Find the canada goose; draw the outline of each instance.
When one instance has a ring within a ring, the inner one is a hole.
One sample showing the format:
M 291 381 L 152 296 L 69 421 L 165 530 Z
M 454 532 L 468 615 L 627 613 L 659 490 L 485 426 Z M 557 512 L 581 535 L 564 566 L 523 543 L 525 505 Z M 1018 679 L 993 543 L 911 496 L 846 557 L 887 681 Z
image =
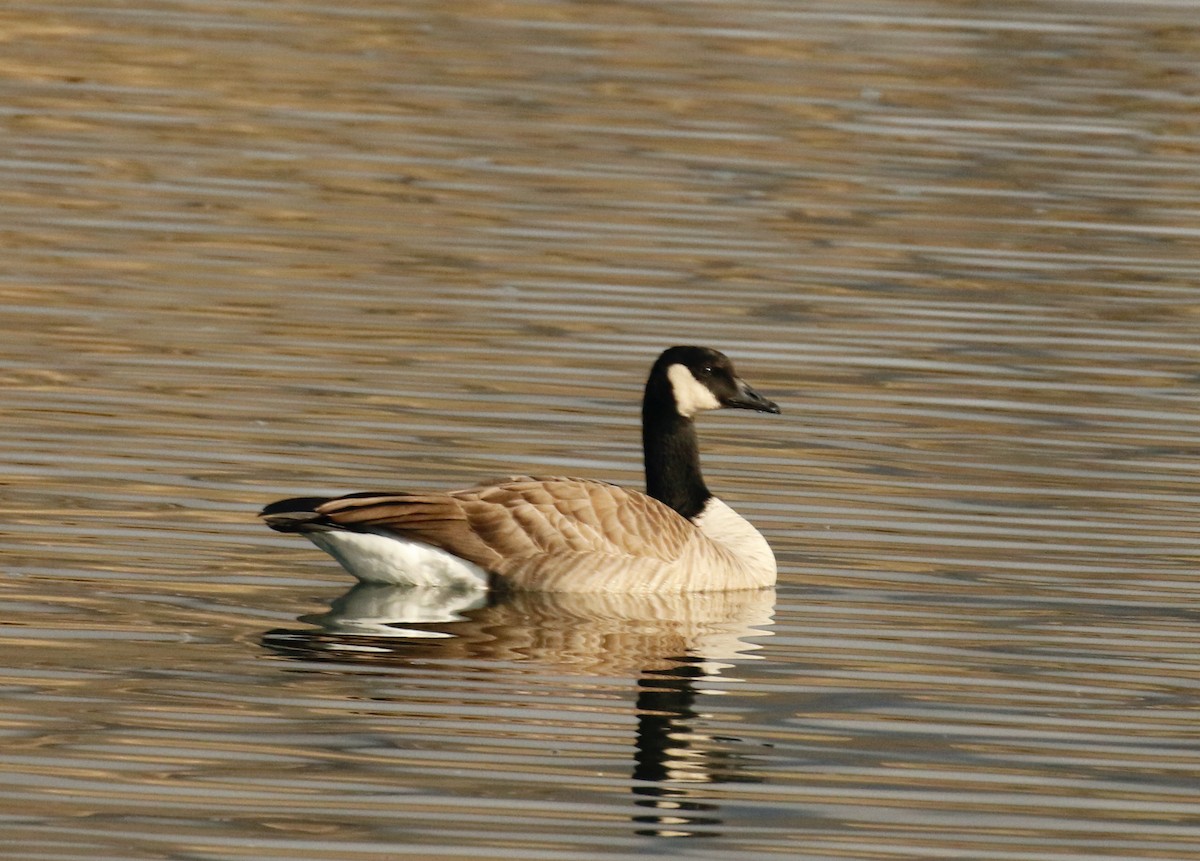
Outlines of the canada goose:
M 403 585 L 565 592 L 673 592 L 759 588 L 775 584 L 777 563 L 761 533 L 708 491 L 701 473 L 694 417 L 698 411 L 730 407 L 778 414 L 779 408 L 736 376 L 731 360 L 717 350 L 681 345 L 662 352 L 649 373 L 643 401 L 643 444 L 647 489 L 644 493 L 589 479 L 523 476 L 452 492 L 408 493 L 358 493 L 332 498 L 292 498 L 270 504 L 259 515 L 276 531 L 301 533 L 362 581 Z

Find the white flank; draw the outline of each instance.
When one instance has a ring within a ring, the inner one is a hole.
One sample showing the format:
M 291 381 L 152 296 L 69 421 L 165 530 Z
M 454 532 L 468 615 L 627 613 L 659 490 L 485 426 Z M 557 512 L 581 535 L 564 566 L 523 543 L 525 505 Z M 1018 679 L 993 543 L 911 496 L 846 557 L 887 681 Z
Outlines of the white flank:
M 372 533 L 331 530 L 309 532 L 304 535 L 317 546 L 332 556 L 350 573 L 363 582 L 408 586 L 435 587 L 453 587 L 469 589 L 487 589 L 489 584 L 488 573 L 478 566 L 431 545 L 385 533 Z
M 724 546 L 742 561 L 746 567 L 764 585 L 771 585 L 776 581 L 777 568 L 775 557 L 767 541 L 755 527 L 716 497 L 711 497 L 703 510 L 693 521 L 698 529 L 713 541 Z
M 681 364 L 672 364 L 667 371 L 667 376 L 671 384 L 678 413 L 685 417 L 691 417 L 700 411 L 717 409 L 721 406 L 716 397 L 708 387 L 698 381 L 687 367 Z

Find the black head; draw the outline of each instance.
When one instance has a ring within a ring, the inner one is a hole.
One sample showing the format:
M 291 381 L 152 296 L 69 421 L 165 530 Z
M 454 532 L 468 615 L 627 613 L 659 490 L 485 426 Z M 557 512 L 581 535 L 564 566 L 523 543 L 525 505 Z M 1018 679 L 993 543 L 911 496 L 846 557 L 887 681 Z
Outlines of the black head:
M 737 376 L 731 360 L 721 352 L 708 348 L 692 346 L 677 346 L 668 349 L 661 354 L 652 369 L 647 387 L 647 396 L 653 392 L 659 397 L 672 399 L 677 413 L 688 419 L 703 410 L 725 408 L 738 408 L 778 414 L 781 410 L 775 403 L 763 397 Z

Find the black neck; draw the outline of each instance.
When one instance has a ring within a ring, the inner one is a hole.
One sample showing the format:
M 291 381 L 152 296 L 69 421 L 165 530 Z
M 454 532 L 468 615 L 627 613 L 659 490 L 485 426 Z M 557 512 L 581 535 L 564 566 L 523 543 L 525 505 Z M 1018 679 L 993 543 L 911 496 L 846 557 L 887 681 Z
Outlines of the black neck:
M 672 392 L 655 393 L 649 384 L 643 406 L 643 441 L 647 494 L 669 506 L 688 519 L 692 519 L 702 512 L 711 495 L 704 482 L 700 467 L 698 442 L 693 421 L 677 413 Z

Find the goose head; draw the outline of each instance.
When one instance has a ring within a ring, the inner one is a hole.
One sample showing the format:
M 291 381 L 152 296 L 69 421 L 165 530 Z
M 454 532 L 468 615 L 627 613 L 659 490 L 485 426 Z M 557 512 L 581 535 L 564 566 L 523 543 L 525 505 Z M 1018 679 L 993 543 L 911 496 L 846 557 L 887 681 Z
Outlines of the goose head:
M 776 414 L 781 413 L 778 405 L 762 396 L 736 374 L 732 361 L 723 353 L 709 348 L 692 346 L 675 346 L 663 352 L 652 368 L 647 386 L 647 400 L 673 404 L 675 413 L 689 420 L 699 411 L 727 408 L 745 409 Z

